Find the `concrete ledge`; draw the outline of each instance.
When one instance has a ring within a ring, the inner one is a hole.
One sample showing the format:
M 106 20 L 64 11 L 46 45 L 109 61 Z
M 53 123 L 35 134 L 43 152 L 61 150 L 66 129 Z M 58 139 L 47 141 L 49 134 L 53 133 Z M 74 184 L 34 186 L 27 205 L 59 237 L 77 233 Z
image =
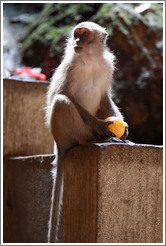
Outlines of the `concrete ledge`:
M 10 79 L 4 79 L 3 88 L 3 141 L 4 147 L 3 149 L 4 155 L 12 156 L 42 154 L 51 154 L 53 151 L 53 140 L 51 135 L 44 122 L 44 118 L 45 96 L 47 90 L 48 82 L 29 82 Z
M 4 213 L 3 217 L 4 229 L 4 236 L 3 234 L 4 243 L 46 243 L 47 241 L 48 220 L 49 220 L 51 192 L 52 188 L 51 167 L 51 163 L 54 159 L 54 155 L 42 155 L 44 156 L 39 156 L 21 157 L 8 159 L 4 160 Z
M 162 243 L 163 223 L 163 206 L 162 190 L 163 186 L 162 179 L 162 147 L 144 145 L 108 144 L 98 144 L 94 145 L 80 146 L 71 150 L 65 162 L 64 189 L 64 205 L 63 228 L 63 242 L 68 243 Z
M 162 147 L 157 146 L 118 144 L 89 144 L 76 147 L 70 150 L 65 159 L 64 164 L 64 203 L 62 227 L 63 227 L 63 243 L 162 243 L 163 224 L 162 171 Z M 50 163 L 54 160 L 54 155 L 43 156 L 19 157 L 4 160 L 4 243 L 45 243 L 47 240 L 47 229 L 49 214 L 52 184 L 51 171 Z

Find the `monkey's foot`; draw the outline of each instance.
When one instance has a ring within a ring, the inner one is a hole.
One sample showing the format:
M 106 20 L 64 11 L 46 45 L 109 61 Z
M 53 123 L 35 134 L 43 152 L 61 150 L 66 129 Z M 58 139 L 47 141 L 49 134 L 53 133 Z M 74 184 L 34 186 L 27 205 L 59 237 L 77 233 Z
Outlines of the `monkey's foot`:
M 112 138 L 108 138 L 103 141 L 106 142 L 114 142 L 112 143 L 116 142 L 119 143 L 123 143 L 124 141 L 116 137 L 110 137 Z
M 114 142 L 119 143 L 123 143 L 131 145 L 134 145 L 135 143 L 125 139 L 126 140 L 119 139 L 115 137 L 110 137 L 112 138 L 107 139 L 109 138 L 103 140 L 103 142 L 107 142 L 108 144 L 108 142 L 112 143 L 116 143 Z

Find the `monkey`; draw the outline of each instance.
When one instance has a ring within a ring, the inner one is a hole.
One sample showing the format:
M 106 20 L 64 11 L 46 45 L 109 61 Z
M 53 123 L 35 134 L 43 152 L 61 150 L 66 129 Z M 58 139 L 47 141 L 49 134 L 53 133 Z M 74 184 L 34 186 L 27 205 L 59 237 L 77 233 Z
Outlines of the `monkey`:
M 115 66 L 115 56 L 108 48 L 106 43 L 108 35 L 106 29 L 95 23 L 86 20 L 85 22 L 79 23 L 72 31 L 67 41 L 63 59 L 61 63 L 54 73 L 46 97 L 46 120 L 57 146 L 57 155 L 54 164 L 57 169 L 55 175 L 55 170 L 53 170 L 53 183 L 51 204 L 48 234 L 48 243 L 60 242 L 62 236 L 58 229 L 60 225 L 59 217 L 61 212 L 63 189 L 63 163 L 64 157 L 69 149 L 78 144 L 84 144 L 89 142 L 98 138 L 111 138 L 116 136 L 108 129 L 108 125 L 114 123 L 111 121 L 105 121 L 104 119 L 109 116 L 116 116 L 124 119 L 118 108 L 112 99 L 111 82 Z M 125 122 L 126 129 L 122 139 L 126 139 L 128 132 L 128 126 Z

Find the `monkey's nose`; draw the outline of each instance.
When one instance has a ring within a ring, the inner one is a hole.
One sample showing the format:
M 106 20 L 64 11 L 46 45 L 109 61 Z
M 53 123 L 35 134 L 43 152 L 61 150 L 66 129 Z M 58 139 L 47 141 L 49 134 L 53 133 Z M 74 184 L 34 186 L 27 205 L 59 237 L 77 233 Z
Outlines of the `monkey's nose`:
M 80 38 L 76 38 L 75 41 L 76 44 L 80 44 L 81 41 Z
M 81 41 L 80 38 L 76 38 L 74 41 L 74 47 L 77 47 L 81 45 Z
M 83 46 L 82 48 L 81 42 L 82 43 L 80 39 L 81 38 L 77 38 L 76 40 L 75 38 L 74 44 L 74 48 L 76 53 L 78 53 L 81 49 L 82 51 Z

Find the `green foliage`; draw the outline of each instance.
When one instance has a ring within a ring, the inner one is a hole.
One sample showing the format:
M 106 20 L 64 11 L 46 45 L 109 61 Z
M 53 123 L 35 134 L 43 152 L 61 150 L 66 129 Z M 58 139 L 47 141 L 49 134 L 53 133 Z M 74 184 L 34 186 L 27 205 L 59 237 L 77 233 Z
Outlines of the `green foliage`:
M 30 50 L 34 43 L 39 43 L 44 45 L 49 51 L 51 56 L 57 53 L 61 54 L 64 47 L 64 41 L 71 31 L 72 27 L 76 25 L 77 23 L 82 21 L 89 20 L 93 21 L 105 27 L 106 27 L 108 34 L 111 36 L 117 35 L 117 32 L 123 36 L 123 41 L 124 49 L 130 49 L 134 47 L 136 42 L 139 47 L 143 46 L 144 38 L 146 34 L 150 33 L 150 29 L 161 28 L 162 26 L 162 7 L 163 3 L 151 3 L 148 9 L 138 14 L 135 12 L 135 8 L 140 5 L 133 3 L 106 3 L 102 4 L 86 3 L 49 3 L 45 5 L 43 10 L 36 20 L 29 27 L 29 33 L 23 43 L 22 52 L 31 54 Z M 155 45 L 158 49 L 162 49 L 162 41 L 157 40 Z
M 149 11 L 147 11 L 147 12 L 143 14 L 145 20 L 148 26 L 149 24 L 152 27 L 157 28 L 155 27 L 162 28 L 163 24 L 163 3 L 151 3 L 151 5 Z
M 72 27 L 76 25 L 78 22 L 86 20 L 92 15 L 95 9 L 99 4 L 71 3 L 48 3 L 43 10 L 36 20 L 29 27 L 29 32 L 28 37 L 24 40 L 22 50 L 23 53 L 26 53 L 33 43 L 37 41 L 44 45 L 48 47 L 51 54 L 62 51 L 62 46 L 60 41 L 65 39 L 71 31 Z

